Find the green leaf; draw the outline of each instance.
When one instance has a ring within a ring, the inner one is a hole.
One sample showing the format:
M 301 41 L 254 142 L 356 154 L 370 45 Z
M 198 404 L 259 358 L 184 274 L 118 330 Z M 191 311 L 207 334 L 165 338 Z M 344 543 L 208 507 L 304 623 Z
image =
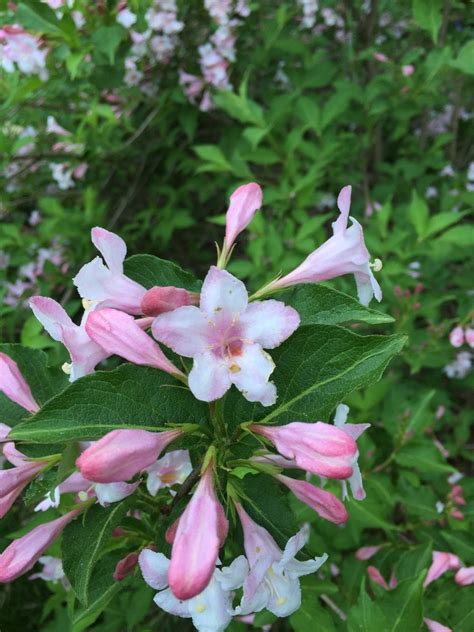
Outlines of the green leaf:
M 15 11 L 15 20 L 21 24 L 26 28 L 36 32 L 58 35 L 62 33 L 59 25 L 59 21 L 54 11 L 47 5 L 36 2 L 34 7 L 22 2 Z
M 87 510 L 86 514 L 71 522 L 63 532 L 62 543 L 62 557 L 64 570 L 78 598 L 83 604 L 88 605 L 90 601 L 90 582 L 95 565 L 104 549 L 113 531 L 117 527 L 129 508 L 127 501 L 123 501 L 106 508 L 96 505 Z
M 402 447 L 395 458 L 396 462 L 401 466 L 416 470 L 420 472 L 431 473 L 443 473 L 450 474 L 456 471 L 453 467 L 446 463 L 442 456 L 434 445 L 420 439 L 411 442 Z
M 191 273 L 183 270 L 177 265 L 169 261 L 150 255 L 134 255 L 126 260 L 124 266 L 125 274 L 148 289 L 154 286 L 174 286 L 193 291 L 199 292 L 201 284 Z
M 427 229 L 425 233 L 425 238 L 426 238 L 446 228 L 451 225 L 460 221 L 464 217 L 466 213 L 462 213 L 458 212 L 456 213 L 452 212 L 447 212 L 439 213 L 429 218 L 429 221 Z
M 442 21 L 442 8 L 443 4 L 441 0 L 413 0 L 412 9 L 414 20 L 421 28 L 428 31 L 432 38 L 433 42 L 437 43 L 439 29 L 440 29 Z
M 198 157 L 205 161 L 207 164 L 203 166 L 206 171 L 224 172 L 227 171 L 233 172 L 233 168 L 221 150 L 217 145 L 198 145 L 193 148 Z
M 115 552 L 115 554 L 107 556 L 100 560 L 95 567 L 89 582 L 88 597 L 88 603 L 75 610 L 71 620 L 72 627 L 71 632 L 81 632 L 93 624 L 104 610 L 115 595 L 124 587 L 125 582 L 118 582 L 113 579 L 113 573 L 119 557 Z
M 461 49 L 456 59 L 450 63 L 451 66 L 457 69 L 466 74 L 474 74 L 474 40 L 469 40 Z
M 412 198 L 408 210 L 408 216 L 411 223 L 414 227 L 417 235 L 420 239 L 424 237 L 427 230 L 429 215 L 429 209 L 425 200 L 417 195 L 416 191 L 412 191 Z
M 392 323 L 394 319 L 390 316 L 361 305 L 358 300 L 346 294 L 321 285 L 305 284 L 293 289 L 288 290 L 281 294 L 281 299 L 287 304 L 295 308 L 299 313 L 302 325 L 311 325 L 318 324 L 335 325 L 352 321 L 364 322 L 370 324 Z
M 423 590 L 423 583 L 426 573 L 422 572 L 415 580 L 407 580 L 400 582 L 395 589 L 386 593 L 382 599 L 377 602 L 386 618 L 388 625 L 382 629 L 386 632 L 415 632 L 421 628 L 423 616 L 423 602 L 422 598 Z
M 416 578 L 425 570 L 427 570 L 431 563 L 432 559 L 432 542 L 429 541 L 404 552 L 399 558 L 396 567 L 395 575 L 399 581 Z
M 302 586 L 302 598 L 300 608 L 290 616 L 290 624 L 294 632 L 323 632 L 336 632 L 336 627 L 331 615 L 318 599 L 318 595 L 313 589 L 313 585 L 304 582 Z
M 337 404 L 352 391 L 377 381 L 391 358 L 400 351 L 407 339 L 403 336 L 361 336 L 337 326 L 312 325 L 300 327 L 292 337 L 271 353 L 277 367 L 272 376 L 277 388 L 278 398 L 277 404 L 270 408 L 248 402 L 234 391 L 230 391 L 224 402 L 224 418 L 229 425 L 236 425 L 250 420 L 282 424 L 293 421 L 327 421 L 330 413 Z
M 457 226 L 445 232 L 437 239 L 438 243 L 447 243 L 455 246 L 466 247 L 474 246 L 474 227 L 466 224 L 465 225 Z
M 347 632 L 377 632 L 387 629 L 387 622 L 383 613 L 377 603 L 372 601 L 366 591 L 365 586 L 365 576 L 362 581 L 359 597 L 356 605 L 350 608 L 347 624 L 348 625 Z
M 96 373 L 85 377 L 73 383 L 58 396 L 49 401 L 40 411 L 27 422 L 17 426 L 12 432 L 11 437 L 15 440 L 23 440 L 41 443 L 58 443 L 90 439 L 98 439 L 108 432 L 120 428 L 140 428 L 150 430 L 171 422 L 185 423 L 183 422 L 204 423 L 207 418 L 208 406 L 204 403 L 196 400 L 187 388 L 167 374 L 155 369 L 125 364 L 112 371 Z
M 249 123 L 260 128 L 265 128 L 266 124 L 262 109 L 259 105 L 247 97 L 244 90 L 241 90 L 239 95 L 228 91 L 223 91 L 213 96 L 214 103 L 219 108 L 223 110 L 233 118 L 243 123 Z
M 114 64 L 116 52 L 127 31 L 120 25 L 117 24 L 112 26 L 102 26 L 92 34 L 92 41 L 96 49 L 105 55 L 108 59 L 110 64 Z
M 441 533 L 442 538 L 446 541 L 449 546 L 463 561 L 465 565 L 474 565 L 474 545 L 472 539 L 466 534 L 461 532 L 455 531 L 442 530 Z
M 416 433 L 423 429 L 426 425 L 433 420 L 428 407 L 436 392 L 433 388 L 425 394 L 420 400 L 414 412 L 411 416 L 405 432 L 406 435 L 410 433 Z
M 51 371 L 47 365 L 47 356 L 43 351 L 27 348 L 17 344 L 0 344 L 0 351 L 6 354 L 16 362 L 22 375 L 28 384 L 35 399 L 40 406 L 65 387 L 68 382 L 65 374 L 61 370 Z M 13 426 L 26 417 L 29 413 L 6 397 L 1 391 L 0 394 L 0 422 Z

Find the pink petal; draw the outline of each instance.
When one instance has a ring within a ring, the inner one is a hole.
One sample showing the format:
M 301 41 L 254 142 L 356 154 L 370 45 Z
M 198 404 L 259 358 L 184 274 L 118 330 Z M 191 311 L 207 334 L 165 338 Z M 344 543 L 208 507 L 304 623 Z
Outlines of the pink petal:
M 196 398 L 202 401 L 213 401 L 222 397 L 231 385 L 230 373 L 227 369 L 227 363 L 224 359 L 220 359 L 210 352 L 205 352 L 195 357 L 192 369 L 188 377 L 188 384 L 190 389 Z
M 35 400 L 28 385 L 22 375 L 16 363 L 6 354 L 0 352 L 0 392 L 2 392 L 11 400 L 28 411 L 34 413 L 39 410 L 39 406 Z
M 193 357 L 205 351 L 208 346 L 207 337 L 209 324 L 201 310 L 193 306 L 185 306 L 177 308 L 173 311 L 164 313 L 156 317 L 153 322 L 152 329 L 152 333 L 156 339 L 172 349 L 177 354 L 187 357 Z
M 57 302 L 51 298 L 39 296 L 35 296 L 30 299 L 29 304 L 35 316 L 42 324 L 50 336 L 56 341 L 63 342 L 63 327 L 75 327 L 75 325 L 62 306 Z
M 250 303 L 245 311 L 241 316 L 239 322 L 243 329 L 243 336 L 267 349 L 272 349 L 277 347 L 293 333 L 299 325 L 300 321 L 299 315 L 292 307 L 286 306 L 283 302 L 274 300 L 268 300 L 264 301 L 257 301 Z
M 151 587 L 156 590 L 160 590 L 165 589 L 168 585 L 168 575 L 169 561 L 162 553 L 158 553 L 148 549 L 144 549 L 139 556 L 139 565 L 145 582 Z
M 433 551 L 432 558 L 432 562 L 424 582 L 424 587 L 427 587 L 431 583 L 437 579 L 443 574 L 449 570 L 455 570 L 460 569 L 461 563 L 458 557 L 450 553 L 437 551 Z
M 369 566 L 367 569 L 370 579 L 379 585 L 383 588 L 388 591 L 390 589 L 387 583 L 377 568 L 373 566 Z
M 265 406 L 269 406 L 275 403 L 277 395 L 275 385 L 271 382 L 269 382 L 269 378 L 275 367 L 273 360 L 258 344 L 243 344 L 241 356 L 233 356 L 231 367 L 228 373 L 232 382 L 242 393 L 247 400 L 252 402 L 257 401 L 261 403 Z
M 423 621 L 427 627 L 430 632 L 452 632 L 452 629 L 445 626 L 437 621 L 426 618 L 424 618 Z
M 189 305 L 198 304 L 199 300 L 199 294 L 190 292 L 184 289 L 171 286 L 161 287 L 156 285 L 145 293 L 141 302 L 141 309 L 144 314 L 150 316 L 158 316 L 159 314 L 171 311 L 183 306 Z
M 337 201 L 337 205 L 340 211 L 340 215 L 333 225 L 334 234 L 341 232 L 345 230 L 347 226 L 349 216 L 351 201 L 351 197 L 352 187 L 349 185 L 342 188 L 339 194 Z
M 306 481 L 292 479 L 283 475 L 277 475 L 275 478 L 288 487 L 299 500 L 306 504 L 324 518 L 336 524 L 341 524 L 346 522 L 349 516 L 342 502 L 334 495 L 317 487 Z
M 382 547 L 384 545 L 376 545 L 372 546 L 362 547 L 356 551 L 355 556 L 357 560 L 363 561 L 367 560 L 374 556 Z
M 472 567 L 460 568 L 455 575 L 455 580 L 458 585 L 465 586 L 469 585 L 474 583 L 474 566 L 470 566 Z
M 154 367 L 175 375 L 184 375 L 166 357 L 157 344 L 141 329 L 132 316 L 114 309 L 104 308 L 90 314 L 87 321 L 86 330 L 91 339 L 101 347 L 109 354 L 116 354 L 135 364 Z
M 121 237 L 103 228 L 98 227 L 94 227 L 91 232 L 92 241 L 103 257 L 108 267 L 112 272 L 119 273 L 123 273 L 123 263 L 126 257 L 127 249 L 125 242 Z
M 233 317 L 238 315 L 244 311 L 248 303 L 248 295 L 244 284 L 239 280 L 226 271 L 212 265 L 204 281 L 201 292 L 200 303 L 200 307 L 206 314 L 211 319 L 222 312 L 226 313 Z
M 250 183 L 245 185 L 238 187 L 230 197 L 230 204 L 226 216 L 226 227 L 225 244 L 228 251 L 230 249 L 238 234 L 246 228 L 253 218 L 257 210 L 261 207 L 263 196 L 261 188 L 257 183 Z

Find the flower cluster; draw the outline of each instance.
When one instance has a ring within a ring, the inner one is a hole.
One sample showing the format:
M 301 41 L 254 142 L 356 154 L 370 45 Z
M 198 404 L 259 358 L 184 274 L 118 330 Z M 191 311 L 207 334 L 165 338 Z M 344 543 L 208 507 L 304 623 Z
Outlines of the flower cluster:
M 62 367 L 73 381 L 93 372 L 96 366 L 112 355 L 162 371 L 188 388 L 197 400 L 213 403 L 235 386 L 246 400 L 268 407 L 276 403 L 279 392 L 270 378 L 276 366 L 269 352 L 291 337 L 301 322 L 296 309 L 267 296 L 299 283 L 316 283 L 345 274 L 354 274 L 361 301 L 366 304 L 373 295 L 382 298 L 370 262 L 361 227 L 354 219 L 348 228 L 351 188 L 346 186 L 338 196 L 339 216 L 333 225 L 333 236 L 290 273 L 265 285 L 250 297 L 244 284 L 225 269 L 238 237 L 262 205 L 262 191 L 255 182 L 240 186 L 232 195 L 226 217 L 226 233 L 216 266 L 210 267 L 199 292 L 171 286 L 145 287 L 125 274 L 126 245 L 120 237 L 98 226 L 92 230 L 92 240 L 100 255 L 82 267 L 73 279 L 85 308 L 79 324 L 75 323 L 60 304 L 48 297 L 36 296 L 30 299 L 30 308 L 52 338 L 67 347 L 71 361 Z M 170 487 L 172 504 L 182 497 L 186 505 L 165 533 L 171 548 L 171 559 L 147 546 L 131 551 L 117 565 L 114 576 L 117 582 L 125 578 L 138 562 L 146 582 L 158 591 L 154 602 L 167 612 L 192 619 L 197 630 L 224 630 L 234 616 L 245 616 L 267 609 L 277 616 L 286 617 L 299 607 L 301 600 L 299 577 L 316 572 L 326 559 L 326 554 L 302 562 L 295 557 L 308 541 L 309 530 L 306 524 L 281 548 L 267 529 L 255 522 L 217 435 L 200 457 L 182 448 L 191 435 L 201 440 L 208 436 L 198 424 L 174 423 L 163 429 L 119 428 L 94 441 L 81 443 L 75 469 L 42 499 L 34 510 L 61 509 L 63 496 L 69 496 L 70 510 L 51 522 L 40 525 L 9 545 L 0 556 L 0 581 L 8 582 L 30 570 L 38 559 L 45 565 L 43 571 L 32 576 L 55 580 L 63 579 L 62 569 L 53 558 L 42 556 L 68 523 L 94 503 L 105 506 L 136 494 L 145 476 L 147 493 L 169 503 L 161 494 Z M 261 445 L 244 464 L 255 474 L 269 475 L 322 518 L 338 525 L 349 520 L 345 504 L 348 483 L 356 500 L 365 498 L 358 458 L 357 440 L 370 424 L 347 424 L 348 406 L 339 405 L 333 423 L 292 421 L 278 426 L 257 422 L 242 423 L 239 431 Z M 58 466 L 58 455 L 37 459 L 28 458 L 9 440 L 10 428 L 3 423 L 0 431 L 4 457 L 12 467 L 0 471 L 0 510 L 3 517 L 30 482 Z M 28 413 L 36 414 L 41 407 L 13 359 L 2 353 L 0 357 L 0 391 Z M 226 565 L 218 561 L 230 530 L 230 518 L 239 519 L 243 533 L 245 553 Z M 312 475 L 341 482 L 342 498 L 310 481 Z M 170 349 L 179 356 L 192 359 L 192 368 L 170 359 L 160 345 Z M 55 120 L 48 124 L 59 133 Z M 172 443 L 177 449 L 166 451 Z M 236 604 L 236 589 L 241 595 Z
M 29 75 L 38 75 L 44 82 L 48 77 L 48 73 L 46 69 L 46 58 L 48 54 L 48 49 L 42 47 L 42 43 L 39 38 L 23 30 L 23 28 L 17 25 L 5 25 L 0 30 L 0 65 L 6 72 L 10 73 L 14 72 L 16 66 L 20 72 Z

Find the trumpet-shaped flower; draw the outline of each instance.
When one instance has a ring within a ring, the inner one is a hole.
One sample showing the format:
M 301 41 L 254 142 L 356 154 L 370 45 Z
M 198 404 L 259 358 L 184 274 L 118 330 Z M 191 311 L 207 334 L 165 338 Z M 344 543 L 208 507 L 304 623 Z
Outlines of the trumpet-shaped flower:
M 469 567 L 463 567 L 458 570 L 455 576 L 455 581 L 458 585 L 465 586 L 470 585 L 474 583 L 474 566 Z
M 341 524 L 346 522 L 349 516 L 342 502 L 333 494 L 317 487 L 306 481 L 295 479 L 282 475 L 276 475 L 276 479 L 290 489 L 291 492 L 302 502 L 308 505 L 322 517 L 336 524 Z
M 460 559 L 455 555 L 450 553 L 437 551 L 433 551 L 432 558 L 432 563 L 427 574 L 423 585 L 426 587 L 441 576 L 443 574 L 449 570 L 456 570 L 460 569 L 461 565 Z
M 296 554 L 305 546 L 309 537 L 309 529 L 307 525 L 288 541 L 283 552 L 268 531 L 254 522 L 245 511 L 241 505 L 236 505 L 244 533 L 244 545 L 246 554 L 250 567 L 250 572 L 244 582 L 242 603 L 236 608 L 235 613 L 243 615 L 267 609 L 278 617 L 288 616 L 297 610 L 301 604 L 301 593 L 299 577 L 316 572 L 327 559 L 326 554 L 318 558 L 302 562 L 295 559 Z
M 116 354 L 135 364 L 149 366 L 159 369 L 176 376 L 184 376 L 184 374 L 168 360 L 159 346 L 140 326 L 136 320 L 130 315 L 114 309 L 104 308 L 91 313 L 87 319 L 86 328 L 87 335 L 101 348 L 109 355 Z
M 297 268 L 287 275 L 273 282 L 265 288 L 270 291 L 285 288 L 296 284 L 307 283 L 317 283 L 347 274 L 354 274 L 360 302 L 364 305 L 368 305 L 373 295 L 379 302 L 382 297 L 381 289 L 371 270 L 369 253 L 365 245 L 362 226 L 353 218 L 349 217 L 351 194 L 351 186 L 346 186 L 341 191 L 337 200 L 340 216 L 333 224 L 333 236 L 308 256 Z M 352 225 L 347 227 L 348 219 L 352 220 Z
M 0 352 L 0 392 L 2 392 L 11 400 L 31 413 L 35 413 L 39 410 L 39 406 L 34 398 L 28 385 L 22 375 L 15 361 L 4 353 Z
M 86 324 L 91 313 L 89 309 L 85 311 L 79 326 L 74 323 L 61 305 L 51 298 L 38 296 L 34 296 L 28 301 L 35 316 L 41 323 L 51 337 L 55 340 L 63 343 L 71 356 L 71 364 L 63 367 L 70 376 L 70 381 L 74 381 L 83 376 L 93 372 L 97 364 L 110 355 L 90 338 L 86 330 Z
M 177 598 L 183 600 L 190 599 L 203 591 L 211 580 L 219 554 L 219 550 L 226 538 L 228 529 L 228 523 L 222 506 L 218 500 L 213 485 L 212 465 L 209 465 L 202 475 L 199 483 L 191 499 L 179 520 L 174 536 L 168 577 L 171 590 Z
M 337 407 L 334 422 L 335 426 L 347 433 L 355 442 L 365 430 L 370 427 L 370 424 L 347 424 L 346 421 L 350 408 L 342 403 Z M 358 453 L 357 451 L 352 464 L 353 472 L 349 480 L 349 485 L 353 495 L 356 500 L 363 500 L 366 495 L 363 486 L 361 472 L 358 463 Z M 347 485 L 346 481 L 342 481 L 343 499 L 348 499 Z
M 0 556 L 0 583 L 6 583 L 11 582 L 31 569 L 46 550 L 60 535 L 65 526 L 75 518 L 82 509 L 76 509 L 50 522 L 44 523 L 34 528 L 25 535 L 15 540 L 4 550 Z
M 288 459 L 294 459 L 298 467 L 314 474 L 331 478 L 341 479 L 350 478 L 353 473 L 353 462 L 357 452 L 357 447 L 355 442 L 349 434 L 338 428 L 322 422 L 311 423 L 293 422 L 283 426 L 268 426 L 253 424 L 248 428 L 252 431 L 263 436 L 272 442 L 280 453 Z
M 194 292 L 190 292 L 182 288 L 178 288 L 173 286 L 156 286 L 145 292 L 141 304 L 141 311 L 147 316 L 156 316 L 162 313 L 168 312 L 183 306 L 191 305 L 195 305 L 199 303 L 199 294 Z
M 147 489 L 152 496 L 156 495 L 159 489 L 166 487 L 170 487 L 176 484 L 182 484 L 192 471 L 192 467 L 188 450 L 176 450 L 168 453 L 147 469 Z
M 199 594 L 189 600 L 179 600 L 168 587 L 168 573 L 170 562 L 162 553 L 157 553 L 149 549 L 144 549 L 139 555 L 139 563 L 142 574 L 147 584 L 159 592 L 155 595 L 154 600 L 157 605 L 170 614 L 184 618 L 191 618 L 195 628 L 200 632 L 223 632 L 231 622 L 232 616 L 232 605 L 233 591 L 241 587 L 248 572 L 248 564 L 245 556 L 238 556 L 229 567 L 215 568 L 207 587 Z
M 102 307 L 110 307 L 124 311 L 131 314 L 141 314 L 141 301 L 146 291 L 144 287 L 126 276 L 123 272 L 123 265 L 127 251 L 125 241 L 117 235 L 100 227 L 94 227 L 91 232 L 92 242 L 101 254 L 105 262 L 99 257 L 84 265 L 73 280 L 81 297 L 87 301 L 98 304 Z
M 233 383 L 249 401 L 257 401 L 265 405 L 273 405 L 276 400 L 276 388 L 269 378 L 275 366 L 270 356 L 263 350 L 277 347 L 293 333 L 299 324 L 299 316 L 294 309 L 274 300 L 249 303 L 245 285 L 226 271 L 211 267 L 204 282 L 200 297 L 200 307 L 186 306 L 158 316 L 154 321 L 152 329 L 155 338 L 170 347 L 180 355 L 194 358 L 194 364 L 189 376 L 189 387 L 197 398 L 204 401 L 211 401 L 222 397 Z
M 174 440 L 183 433 L 179 430 L 165 431 L 156 433 L 138 429 L 125 429 L 110 432 L 87 448 L 76 460 L 76 464 L 85 479 L 98 483 L 110 483 L 127 481 L 139 472 L 143 471 L 155 462 L 162 451 Z

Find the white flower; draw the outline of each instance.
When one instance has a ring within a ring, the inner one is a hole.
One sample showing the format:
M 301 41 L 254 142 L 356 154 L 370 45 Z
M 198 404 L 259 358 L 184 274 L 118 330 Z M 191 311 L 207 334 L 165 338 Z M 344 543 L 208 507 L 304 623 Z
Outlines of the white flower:
M 192 467 L 189 456 L 188 450 L 177 450 L 169 452 L 146 470 L 148 474 L 147 483 L 147 489 L 152 496 L 156 495 L 159 489 L 166 487 L 170 487 L 176 484 L 182 484 L 192 471 Z
M 116 21 L 120 24 L 125 28 L 130 28 L 134 24 L 135 24 L 137 20 L 137 16 L 126 7 L 119 12 L 117 16 Z

